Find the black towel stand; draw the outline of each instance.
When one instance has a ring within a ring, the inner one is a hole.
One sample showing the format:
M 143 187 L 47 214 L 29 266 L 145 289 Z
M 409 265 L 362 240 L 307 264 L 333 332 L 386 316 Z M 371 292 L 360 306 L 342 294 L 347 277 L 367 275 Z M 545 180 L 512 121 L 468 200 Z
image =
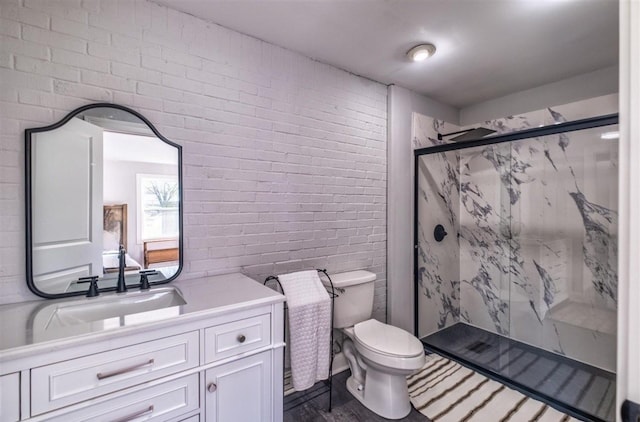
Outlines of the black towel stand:
M 327 381 L 329 388 L 329 406 L 328 411 L 331 412 L 332 408 L 332 382 L 334 353 L 333 340 L 334 318 L 334 306 L 335 298 L 339 296 L 335 293 L 335 289 L 332 281 L 326 269 L 317 269 L 318 273 L 323 273 L 327 278 L 331 287 L 331 291 L 328 291 L 331 299 L 331 316 L 330 339 L 330 356 L 329 373 Z M 267 277 L 263 283 L 266 286 L 269 281 L 275 280 L 281 292 L 284 294 L 284 291 L 278 277 L 273 275 Z M 284 336 L 286 340 L 286 323 L 284 329 Z

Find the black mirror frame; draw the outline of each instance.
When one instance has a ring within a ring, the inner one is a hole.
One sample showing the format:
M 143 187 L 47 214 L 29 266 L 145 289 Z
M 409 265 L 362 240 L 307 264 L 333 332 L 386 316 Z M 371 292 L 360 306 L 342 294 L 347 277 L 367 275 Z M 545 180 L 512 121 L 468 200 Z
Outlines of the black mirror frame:
M 178 179 L 180 187 L 179 192 L 179 235 L 178 239 L 179 257 L 178 269 L 173 276 L 165 280 L 149 283 L 153 285 L 167 284 L 177 278 L 183 269 L 183 235 L 183 188 L 182 165 L 182 146 L 167 139 L 141 114 L 125 106 L 109 103 L 93 103 L 75 109 L 58 122 L 48 126 L 28 129 L 25 130 L 25 213 L 26 219 L 25 223 L 26 249 L 26 279 L 29 289 L 35 294 L 43 298 L 52 299 L 86 295 L 85 291 L 58 293 L 53 294 L 44 292 L 38 289 L 33 280 L 32 229 L 32 192 L 31 167 L 32 153 L 31 146 L 32 134 L 54 130 L 62 126 L 77 115 L 87 110 L 98 108 L 115 108 L 130 113 L 145 123 L 160 140 L 176 148 L 178 152 Z M 116 291 L 116 287 L 99 288 L 100 292 Z M 135 288 L 140 286 L 139 285 L 128 285 L 128 287 Z

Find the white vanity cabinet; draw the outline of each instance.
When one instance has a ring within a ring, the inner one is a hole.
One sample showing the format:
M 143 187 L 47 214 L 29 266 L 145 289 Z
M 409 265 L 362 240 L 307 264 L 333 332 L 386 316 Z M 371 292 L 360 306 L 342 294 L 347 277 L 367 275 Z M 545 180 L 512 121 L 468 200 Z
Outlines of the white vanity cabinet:
M 144 324 L 105 329 L 92 335 L 65 336 L 56 341 L 49 334 L 46 341 L 21 349 L 0 351 L 0 421 L 46 421 L 65 422 L 94 421 L 215 422 L 269 421 L 280 422 L 282 418 L 283 372 L 283 297 L 242 275 L 231 275 L 230 281 L 221 276 L 208 279 L 209 285 L 182 285 L 180 289 L 187 303 L 179 316 Z M 7 328 L 6 320 L 0 328 Z M 31 321 L 41 320 L 32 316 Z

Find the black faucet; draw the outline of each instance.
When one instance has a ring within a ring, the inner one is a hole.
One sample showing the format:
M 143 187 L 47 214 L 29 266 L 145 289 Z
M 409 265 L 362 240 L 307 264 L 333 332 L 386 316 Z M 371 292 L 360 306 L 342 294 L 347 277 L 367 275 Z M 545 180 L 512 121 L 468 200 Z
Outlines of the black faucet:
M 119 264 L 118 276 L 116 292 L 118 293 L 122 293 L 127 291 L 127 287 L 126 285 L 124 271 L 125 273 L 126 261 L 126 251 L 123 245 L 120 245 L 118 254 Z

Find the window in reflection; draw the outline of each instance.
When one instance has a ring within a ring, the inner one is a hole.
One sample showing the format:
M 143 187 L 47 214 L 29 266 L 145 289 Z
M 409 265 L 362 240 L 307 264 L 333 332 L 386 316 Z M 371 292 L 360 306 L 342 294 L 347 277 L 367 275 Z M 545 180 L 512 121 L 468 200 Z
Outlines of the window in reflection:
M 142 241 L 152 240 L 177 239 L 178 235 L 179 225 L 178 181 L 176 176 L 138 174 L 138 197 L 140 225 L 140 236 Z

